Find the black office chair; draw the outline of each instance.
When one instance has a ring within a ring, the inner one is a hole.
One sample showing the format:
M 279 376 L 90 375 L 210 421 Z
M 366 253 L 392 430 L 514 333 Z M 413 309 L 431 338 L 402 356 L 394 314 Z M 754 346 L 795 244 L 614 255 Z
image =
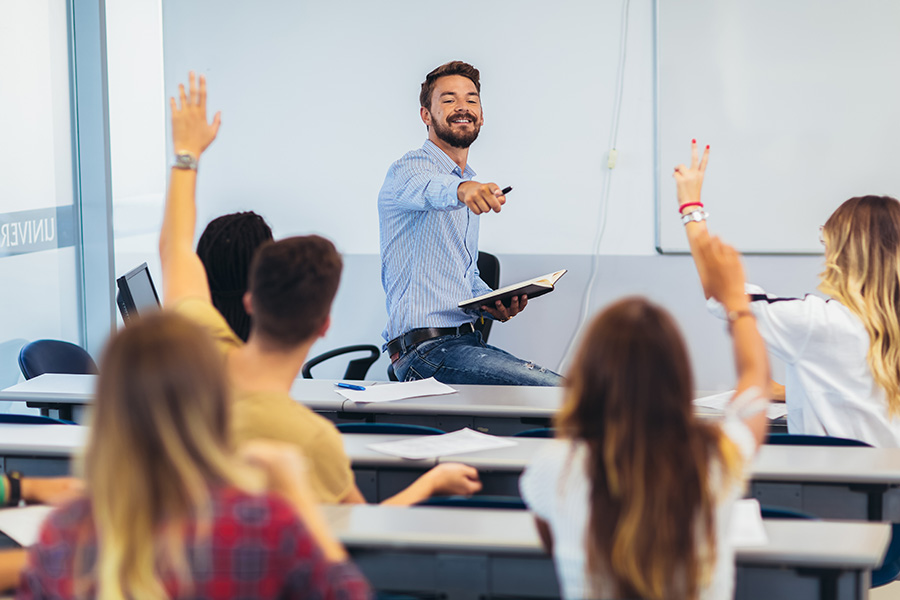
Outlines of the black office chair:
M 327 360 L 346 354 L 360 352 L 368 352 L 368 355 L 361 358 L 357 358 L 349 362 L 346 370 L 343 379 L 348 380 L 363 380 L 372 364 L 377 361 L 381 353 L 380 349 L 373 345 L 364 344 L 340 347 L 316 356 L 305 363 L 301 369 L 302 377 L 308 379 L 313 379 L 311 369 L 317 365 Z
M 95 374 L 99 371 L 94 361 L 88 353 L 81 347 L 65 341 L 45 339 L 35 341 L 25 345 L 19 353 L 18 362 L 23 375 L 27 380 L 46 373 L 77 374 Z
M 481 279 L 493 290 L 499 289 L 500 273 L 500 264 L 498 258 L 492 254 L 485 252 L 479 251 L 478 255 L 477 264 Z M 478 319 L 475 323 L 475 329 L 481 331 L 482 339 L 486 344 L 493 322 L 491 319 Z
M 872 447 L 868 443 L 853 439 L 826 436 L 791 434 L 769 434 L 765 443 L 772 445 L 836 446 L 853 447 Z M 879 587 L 892 582 L 900 575 L 900 524 L 894 523 L 892 527 L 892 536 L 881 567 L 871 573 L 871 587 Z

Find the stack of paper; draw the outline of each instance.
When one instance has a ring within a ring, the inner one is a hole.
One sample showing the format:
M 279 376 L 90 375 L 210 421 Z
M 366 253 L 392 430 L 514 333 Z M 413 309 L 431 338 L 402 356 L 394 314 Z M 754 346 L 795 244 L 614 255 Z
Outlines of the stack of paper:
M 432 378 L 407 382 L 379 384 L 367 386 L 365 390 L 354 390 L 343 388 L 336 388 L 335 391 L 346 398 L 356 403 L 366 403 L 385 402 L 417 397 L 443 395 L 457 393 L 455 389 Z
M 736 502 L 733 508 L 730 525 L 729 538 L 733 545 L 742 547 L 755 546 L 765 546 L 769 541 L 764 526 L 759 504 L 756 499 L 744 499 Z
M 37 542 L 41 526 L 44 521 L 55 508 L 51 506 L 39 505 L 25 507 L 0 509 L 0 530 L 24 548 Z
M 729 391 L 693 400 L 693 404 L 698 407 L 713 409 L 719 411 L 724 411 L 735 393 L 734 389 Z M 768 419 L 772 420 L 784 417 L 787 413 L 787 408 L 785 403 L 773 402 L 768 405 L 766 413 Z
M 464 428 L 454 432 L 442 435 L 425 435 L 398 441 L 372 444 L 367 447 L 382 453 L 409 459 L 423 459 L 490 449 L 515 446 L 515 442 Z

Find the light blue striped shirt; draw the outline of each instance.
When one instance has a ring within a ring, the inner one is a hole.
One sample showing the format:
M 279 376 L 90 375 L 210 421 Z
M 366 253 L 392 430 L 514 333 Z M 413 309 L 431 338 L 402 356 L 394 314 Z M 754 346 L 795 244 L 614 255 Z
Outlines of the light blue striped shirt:
M 381 248 L 381 277 L 386 296 L 388 320 L 383 336 L 387 342 L 414 328 L 427 327 L 455 327 L 474 320 L 474 313 L 464 311 L 457 306 L 460 301 L 490 292 L 490 288 L 480 279 L 477 268 L 479 219 L 457 197 L 457 188 L 461 182 L 471 180 L 476 174 L 468 165 L 464 171 L 432 141 L 426 140 L 422 148 L 408 153 L 391 165 L 379 194 L 378 202 Z

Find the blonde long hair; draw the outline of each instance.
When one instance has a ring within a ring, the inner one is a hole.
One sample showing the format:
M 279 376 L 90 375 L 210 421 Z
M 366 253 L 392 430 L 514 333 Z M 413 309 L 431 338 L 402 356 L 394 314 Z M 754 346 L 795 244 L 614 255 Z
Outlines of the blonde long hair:
M 211 508 L 210 488 L 231 484 L 247 490 L 256 487 L 249 473 L 235 466 L 228 444 L 229 399 L 222 358 L 204 331 L 183 317 L 163 312 L 143 318 L 113 338 L 107 346 L 101 366 L 93 418 L 83 467 L 97 533 L 98 553 L 91 577 L 96 581 L 96 597 L 105 600 L 132 598 L 163 598 L 167 595 L 156 569 L 161 568 L 174 573 L 180 585 L 191 583 L 185 546 L 185 522 L 193 518 L 199 523 L 197 531 L 202 535 L 209 523 Z M 77 559 L 86 567 L 91 558 L 82 552 Z M 86 594 L 90 580 L 82 580 L 79 586 Z
M 590 479 L 590 516 L 586 534 L 588 578 L 597 595 L 598 580 L 606 576 L 611 582 L 617 597 L 652 600 L 695 599 L 712 574 L 716 556 L 715 503 L 718 490 L 711 490 L 710 466 L 717 458 L 723 470 L 720 485 L 728 485 L 740 462 L 735 448 L 716 426 L 701 422 L 692 411 L 693 385 L 687 351 L 676 325 L 666 311 L 641 297 L 623 299 L 606 309 L 591 323 L 567 377 L 567 396 L 556 422 L 560 437 L 583 442 L 588 449 L 587 475 Z
M 900 414 L 900 320 L 897 315 L 900 308 L 900 204 L 896 199 L 885 196 L 864 196 L 848 199 L 830 216 L 823 228 L 823 238 L 826 244 L 825 269 L 820 275 L 819 290 L 839 301 L 856 315 L 863 323 L 870 337 L 867 359 L 876 383 L 885 389 L 889 416 Z

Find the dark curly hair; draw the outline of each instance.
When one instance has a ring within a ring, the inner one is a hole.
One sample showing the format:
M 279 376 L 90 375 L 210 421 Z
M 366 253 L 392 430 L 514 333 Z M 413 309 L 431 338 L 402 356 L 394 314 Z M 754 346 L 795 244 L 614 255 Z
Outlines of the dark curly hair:
M 248 280 L 251 263 L 257 249 L 264 243 L 273 239 L 272 230 L 263 218 L 253 211 L 223 215 L 210 222 L 202 234 L 198 243 L 197 251 L 206 271 L 213 303 L 239 337 L 244 341 L 248 339 L 252 320 L 244 308 L 242 299 L 248 288 Z

